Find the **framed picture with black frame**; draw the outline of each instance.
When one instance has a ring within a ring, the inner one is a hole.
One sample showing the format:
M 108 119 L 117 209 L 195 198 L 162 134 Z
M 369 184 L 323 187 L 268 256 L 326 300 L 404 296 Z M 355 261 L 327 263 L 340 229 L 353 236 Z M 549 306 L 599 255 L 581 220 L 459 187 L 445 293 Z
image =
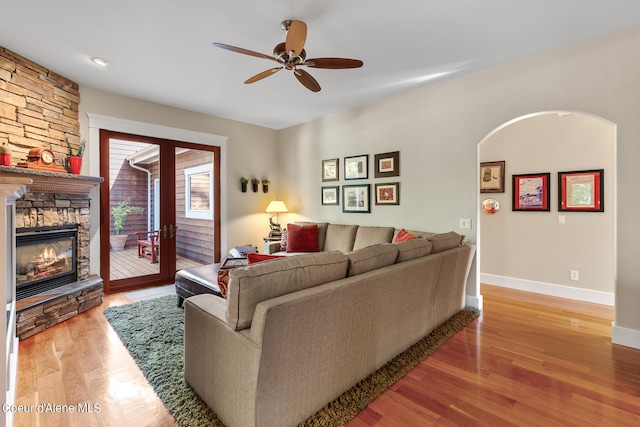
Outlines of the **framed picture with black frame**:
M 360 184 L 358 185 L 344 185 L 342 188 L 342 211 L 345 213 L 370 213 L 370 184 Z
M 521 174 L 512 176 L 512 211 L 550 211 L 550 196 L 549 191 L 550 173 L 538 173 L 534 174 Z
M 568 172 L 558 172 L 558 211 L 587 212 L 604 212 L 604 169 L 597 169 L 595 170 L 588 170 Z
M 495 161 L 493 162 L 482 162 L 480 165 L 480 193 L 505 193 L 505 161 Z
M 324 206 L 339 206 L 339 186 L 325 186 L 321 188 L 321 204 Z
M 369 155 L 360 155 L 358 156 L 344 157 L 344 180 L 367 179 L 368 177 L 368 163 Z

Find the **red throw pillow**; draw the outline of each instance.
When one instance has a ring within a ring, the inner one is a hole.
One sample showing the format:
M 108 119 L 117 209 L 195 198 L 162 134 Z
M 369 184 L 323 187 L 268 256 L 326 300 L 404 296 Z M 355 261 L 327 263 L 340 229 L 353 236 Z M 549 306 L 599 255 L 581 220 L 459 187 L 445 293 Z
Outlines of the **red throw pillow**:
M 282 256 L 284 255 L 273 255 L 254 253 L 249 253 L 248 255 L 247 253 L 247 258 L 248 264 L 251 264 L 264 261 L 269 260 L 275 259 L 284 257 Z
M 318 250 L 317 242 L 318 236 L 318 229 L 317 224 L 305 225 L 287 224 L 287 243 L 286 252 L 317 252 Z
M 395 243 L 401 242 L 409 240 L 414 239 L 417 237 L 415 235 L 407 231 L 404 228 L 399 231 L 394 240 L 394 244 Z

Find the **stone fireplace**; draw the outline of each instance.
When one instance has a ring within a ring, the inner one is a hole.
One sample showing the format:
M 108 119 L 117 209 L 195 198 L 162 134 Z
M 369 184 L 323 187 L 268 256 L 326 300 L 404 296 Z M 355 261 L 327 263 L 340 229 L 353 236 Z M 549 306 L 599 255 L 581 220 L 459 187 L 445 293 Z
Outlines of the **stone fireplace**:
M 102 182 L 102 178 L 82 176 L 12 167 L 0 166 L 0 176 L 23 176 L 33 180 L 26 193 L 15 201 L 16 256 L 16 308 L 17 318 L 16 333 L 21 340 L 102 303 L 103 290 L 102 279 L 89 273 L 90 247 L 90 189 Z

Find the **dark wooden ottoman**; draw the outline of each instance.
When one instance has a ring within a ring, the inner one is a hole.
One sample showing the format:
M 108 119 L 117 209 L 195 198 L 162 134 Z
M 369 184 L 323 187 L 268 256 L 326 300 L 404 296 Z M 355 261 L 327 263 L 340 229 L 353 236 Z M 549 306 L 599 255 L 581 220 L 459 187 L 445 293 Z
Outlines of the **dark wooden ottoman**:
M 176 293 L 178 298 L 177 303 L 178 307 L 182 307 L 185 298 L 204 293 L 210 293 L 222 297 L 218 284 L 218 273 L 220 266 L 219 262 L 218 264 L 213 264 L 181 270 L 176 273 L 175 282 Z
M 198 294 L 209 293 L 222 297 L 220 289 L 218 285 L 218 271 L 221 269 L 228 269 L 246 265 L 246 259 L 237 259 L 227 258 L 221 263 L 212 264 L 181 270 L 176 273 L 175 282 L 176 293 L 178 298 L 177 303 L 178 307 L 182 307 L 184 300 L 185 299 Z

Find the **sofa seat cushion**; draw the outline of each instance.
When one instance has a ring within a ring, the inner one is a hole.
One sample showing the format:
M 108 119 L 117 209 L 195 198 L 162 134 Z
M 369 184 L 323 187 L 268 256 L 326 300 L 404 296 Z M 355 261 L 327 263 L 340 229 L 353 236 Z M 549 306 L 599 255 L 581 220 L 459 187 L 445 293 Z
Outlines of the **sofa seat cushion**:
M 382 244 L 374 244 L 354 251 L 347 254 L 349 258 L 349 267 L 347 275 L 352 276 L 360 274 L 394 264 L 398 254 L 397 246 L 389 243 L 384 243 Z
M 451 232 L 445 233 L 434 234 L 426 238 L 433 243 L 433 247 L 432 252 L 435 253 L 441 252 L 445 250 L 451 249 L 462 245 L 466 236 L 460 235 L 452 231 Z
M 328 223 L 324 245 L 324 251 L 339 251 L 343 253 L 347 253 L 352 251 L 356 234 L 359 225 L 350 225 L 334 224 Z
M 402 262 L 428 255 L 432 252 L 433 243 L 429 240 L 422 238 L 414 238 L 407 240 L 398 242 L 394 244 L 398 250 L 398 256 L 396 260 L 396 264 Z
M 354 251 L 374 244 L 387 243 L 391 243 L 394 234 L 395 228 L 393 227 L 360 226 L 359 226 L 356 232 L 353 248 Z
M 346 255 L 336 251 L 332 251 L 288 257 L 268 262 L 257 263 L 244 267 L 235 268 L 230 272 L 227 294 L 227 301 L 226 322 L 233 330 L 242 330 L 250 327 L 257 304 L 265 300 L 325 283 L 341 279 L 346 277 L 349 259 Z
M 288 224 L 287 229 L 287 235 L 286 252 L 318 252 L 318 227 L 316 224 L 304 225 Z

